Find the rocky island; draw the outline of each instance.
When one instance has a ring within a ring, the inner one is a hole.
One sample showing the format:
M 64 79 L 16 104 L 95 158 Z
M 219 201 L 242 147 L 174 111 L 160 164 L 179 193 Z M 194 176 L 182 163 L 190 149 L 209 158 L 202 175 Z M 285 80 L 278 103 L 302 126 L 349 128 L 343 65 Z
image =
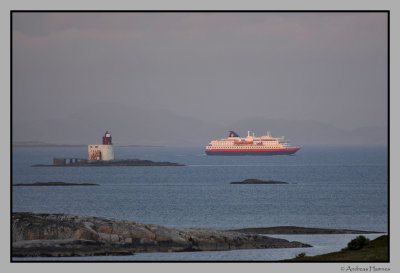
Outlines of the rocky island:
M 166 162 L 156 162 L 148 160 L 132 159 L 124 159 L 102 160 L 91 160 L 79 158 L 53 158 L 53 164 L 36 164 L 31 167 L 101 167 L 124 166 L 186 166 L 178 163 L 169 162 L 165 161 Z
M 64 214 L 37 214 L 25 212 L 13 212 L 12 217 L 12 257 L 36 257 L 51 256 L 56 257 L 77 256 L 112 255 L 130 255 L 140 252 L 160 252 L 183 251 L 205 251 L 247 249 L 282 248 L 290 248 L 311 247 L 310 245 L 299 242 L 240 232 L 199 228 L 179 229 L 101 217 L 93 217 Z
M 251 179 L 247 179 L 239 182 L 232 182 L 229 184 L 290 184 L 287 182 L 278 181 L 272 180 L 267 180 Z
M 13 186 L 99 186 L 99 184 L 87 183 L 79 183 L 61 182 L 36 182 L 34 183 L 25 183 L 13 184 Z
M 112 143 L 112 138 L 110 133 L 107 130 L 102 138 L 102 144 L 88 144 L 88 158 L 64 157 L 57 158 L 53 158 L 53 164 L 36 164 L 31 167 L 100 167 L 123 166 L 185 166 L 182 164 L 170 162 L 154 162 L 150 160 L 132 159 L 115 159 L 114 154 L 114 146 Z

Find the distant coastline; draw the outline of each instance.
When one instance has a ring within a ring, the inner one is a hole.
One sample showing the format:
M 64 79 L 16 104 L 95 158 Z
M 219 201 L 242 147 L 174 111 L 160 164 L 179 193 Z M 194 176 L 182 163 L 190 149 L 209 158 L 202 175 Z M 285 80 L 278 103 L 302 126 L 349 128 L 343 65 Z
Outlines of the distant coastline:
M 17 141 L 12 143 L 12 147 L 86 147 L 89 145 L 85 144 L 59 144 L 49 143 L 37 141 Z M 146 145 L 132 144 L 130 145 L 114 145 L 117 147 L 164 147 L 166 146 L 156 145 Z
M 87 145 L 81 144 L 59 144 L 49 143 L 37 141 L 16 141 L 18 142 L 13 142 L 12 145 L 14 147 L 87 147 Z
M 166 146 L 160 145 L 145 145 L 133 144 L 131 145 L 115 145 L 118 147 L 164 147 Z

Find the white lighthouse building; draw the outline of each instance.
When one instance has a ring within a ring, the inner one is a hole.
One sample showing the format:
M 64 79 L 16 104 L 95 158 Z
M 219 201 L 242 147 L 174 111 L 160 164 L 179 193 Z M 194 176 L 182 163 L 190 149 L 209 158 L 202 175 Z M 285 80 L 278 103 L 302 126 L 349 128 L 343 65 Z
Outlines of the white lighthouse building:
M 114 154 L 111 135 L 107 130 L 106 132 L 102 139 L 102 144 L 92 144 L 88 145 L 88 159 L 91 160 L 114 160 Z

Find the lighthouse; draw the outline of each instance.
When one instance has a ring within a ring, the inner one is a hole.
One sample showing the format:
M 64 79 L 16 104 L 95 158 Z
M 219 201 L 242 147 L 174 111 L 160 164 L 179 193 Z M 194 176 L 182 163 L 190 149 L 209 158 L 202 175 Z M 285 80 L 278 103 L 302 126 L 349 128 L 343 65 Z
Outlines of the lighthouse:
M 114 154 L 112 140 L 111 134 L 107 131 L 106 132 L 102 138 L 102 144 L 92 144 L 88 145 L 88 159 L 91 160 L 114 160 Z

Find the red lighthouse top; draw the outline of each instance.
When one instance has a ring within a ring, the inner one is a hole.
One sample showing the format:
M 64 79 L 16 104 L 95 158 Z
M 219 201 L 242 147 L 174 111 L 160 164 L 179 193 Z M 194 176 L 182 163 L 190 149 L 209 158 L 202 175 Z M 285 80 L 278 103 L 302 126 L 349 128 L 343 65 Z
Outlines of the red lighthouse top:
M 107 130 L 105 134 L 103 137 L 103 142 L 102 140 L 103 145 L 111 145 L 112 143 L 112 139 L 111 135 Z

